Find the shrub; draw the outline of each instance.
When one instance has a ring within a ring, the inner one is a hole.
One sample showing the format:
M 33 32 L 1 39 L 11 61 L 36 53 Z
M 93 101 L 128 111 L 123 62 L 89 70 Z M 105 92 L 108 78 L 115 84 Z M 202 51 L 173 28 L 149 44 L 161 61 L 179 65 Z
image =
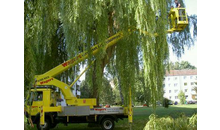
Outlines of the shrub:
M 185 104 L 186 100 L 185 95 L 185 93 L 181 90 L 179 94 L 178 93 L 178 97 L 180 100 L 180 104 Z
M 168 108 L 169 106 L 169 104 L 170 100 L 166 98 L 164 98 L 163 101 L 163 107 Z
M 152 113 L 149 117 L 150 120 L 149 120 L 144 128 L 144 130 L 196 130 L 197 128 L 197 114 L 195 114 L 191 117 L 190 118 L 184 115 L 182 115 L 179 117 L 175 119 L 174 119 L 171 117 L 167 117 L 157 118 L 157 116 L 153 114 Z

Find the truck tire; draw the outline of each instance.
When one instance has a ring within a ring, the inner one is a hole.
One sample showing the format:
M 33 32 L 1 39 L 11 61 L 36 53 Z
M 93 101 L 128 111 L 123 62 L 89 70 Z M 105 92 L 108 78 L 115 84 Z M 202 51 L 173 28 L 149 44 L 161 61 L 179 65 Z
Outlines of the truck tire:
M 101 123 L 101 126 L 102 130 L 113 130 L 114 128 L 114 124 L 115 126 L 114 121 L 114 120 L 110 118 L 104 118 Z
M 37 124 L 37 129 L 40 130 L 49 130 L 51 125 L 51 123 L 49 119 L 47 118 L 45 119 L 45 123 L 42 127 L 42 125 L 40 125 L 40 120 Z

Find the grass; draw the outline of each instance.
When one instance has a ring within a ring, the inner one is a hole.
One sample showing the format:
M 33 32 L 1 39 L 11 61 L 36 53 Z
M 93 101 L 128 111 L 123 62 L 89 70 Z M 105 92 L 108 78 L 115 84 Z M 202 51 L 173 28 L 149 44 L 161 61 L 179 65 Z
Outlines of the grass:
M 157 107 L 156 111 L 156 115 L 158 115 L 158 117 L 163 117 L 170 116 L 174 118 L 177 118 L 181 113 L 185 113 L 185 115 L 190 117 L 191 116 L 195 113 L 197 113 L 197 105 L 195 104 L 191 105 L 174 105 L 176 106 L 171 105 L 168 109 L 163 107 Z M 133 130 L 143 130 L 144 126 L 145 126 L 149 119 L 149 114 L 150 116 L 153 112 L 153 109 L 149 107 L 137 107 L 133 108 L 134 113 L 133 118 L 133 122 L 132 126 Z M 59 124 L 54 130 L 76 130 L 86 130 L 84 129 L 93 130 L 101 130 L 101 128 L 92 128 L 86 126 L 89 124 L 85 123 L 82 123 L 84 124 L 70 124 L 67 126 L 62 125 L 64 124 Z M 120 122 L 115 123 L 115 130 L 129 130 L 128 118 L 123 120 L 118 121 Z M 36 128 L 37 127 L 33 128 L 36 129 Z

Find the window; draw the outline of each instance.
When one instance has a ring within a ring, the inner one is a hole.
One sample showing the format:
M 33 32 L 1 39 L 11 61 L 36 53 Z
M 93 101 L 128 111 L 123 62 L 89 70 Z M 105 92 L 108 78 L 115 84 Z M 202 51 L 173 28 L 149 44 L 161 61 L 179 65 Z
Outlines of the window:
M 55 99 L 55 92 L 53 90 L 51 93 L 51 100 L 54 99 Z
M 170 87 L 170 84 L 167 85 Z
M 171 96 L 168 98 L 171 99 Z
M 177 80 L 177 77 L 176 77 L 173 79 Z
M 178 99 L 178 96 L 175 96 L 175 99 Z
M 194 82 L 191 82 L 191 85 L 194 85 Z
M 184 76 L 184 79 L 186 79 L 186 76 Z
M 187 92 L 187 89 L 185 89 L 185 92 Z
M 190 79 L 193 79 L 193 76 L 190 76 Z
M 188 97 L 188 95 L 185 95 L 186 100 Z
M 185 81 L 184 86 L 187 86 L 187 83 Z
M 168 82 L 170 79 L 171 78 L 168 78 Z
M 181 9 L 177 10 L 179 11 L 179 21 L 186 21 L 186 16 L 185 9 Z
M 175 83 L 174 86 L 175 87 L 179 84 Z
M 76 89 L 79 90 L 80 90 L 80 86 L 78 85 L 76 85 Z
M 169 90 L 169 93 L 171 93 L 171 90 Z
M 165 84 L 163 84 L 163 89 L 165 86 Z
M 179 92 L 177 91 L 179 90 L 174 90 L 175 93 Z

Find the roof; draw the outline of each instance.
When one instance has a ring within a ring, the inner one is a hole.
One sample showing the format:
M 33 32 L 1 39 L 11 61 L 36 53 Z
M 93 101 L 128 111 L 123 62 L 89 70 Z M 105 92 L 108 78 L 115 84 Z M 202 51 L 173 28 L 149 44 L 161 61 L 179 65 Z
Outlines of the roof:
M 164 76 L 174 76 L 187 75 L 197 75 L 197 70 L 195 69 L 196 70 L 192 70 L 188 69 L 190 70 L 170 70 L 170 72 L 166 71 L 166 75 Z

